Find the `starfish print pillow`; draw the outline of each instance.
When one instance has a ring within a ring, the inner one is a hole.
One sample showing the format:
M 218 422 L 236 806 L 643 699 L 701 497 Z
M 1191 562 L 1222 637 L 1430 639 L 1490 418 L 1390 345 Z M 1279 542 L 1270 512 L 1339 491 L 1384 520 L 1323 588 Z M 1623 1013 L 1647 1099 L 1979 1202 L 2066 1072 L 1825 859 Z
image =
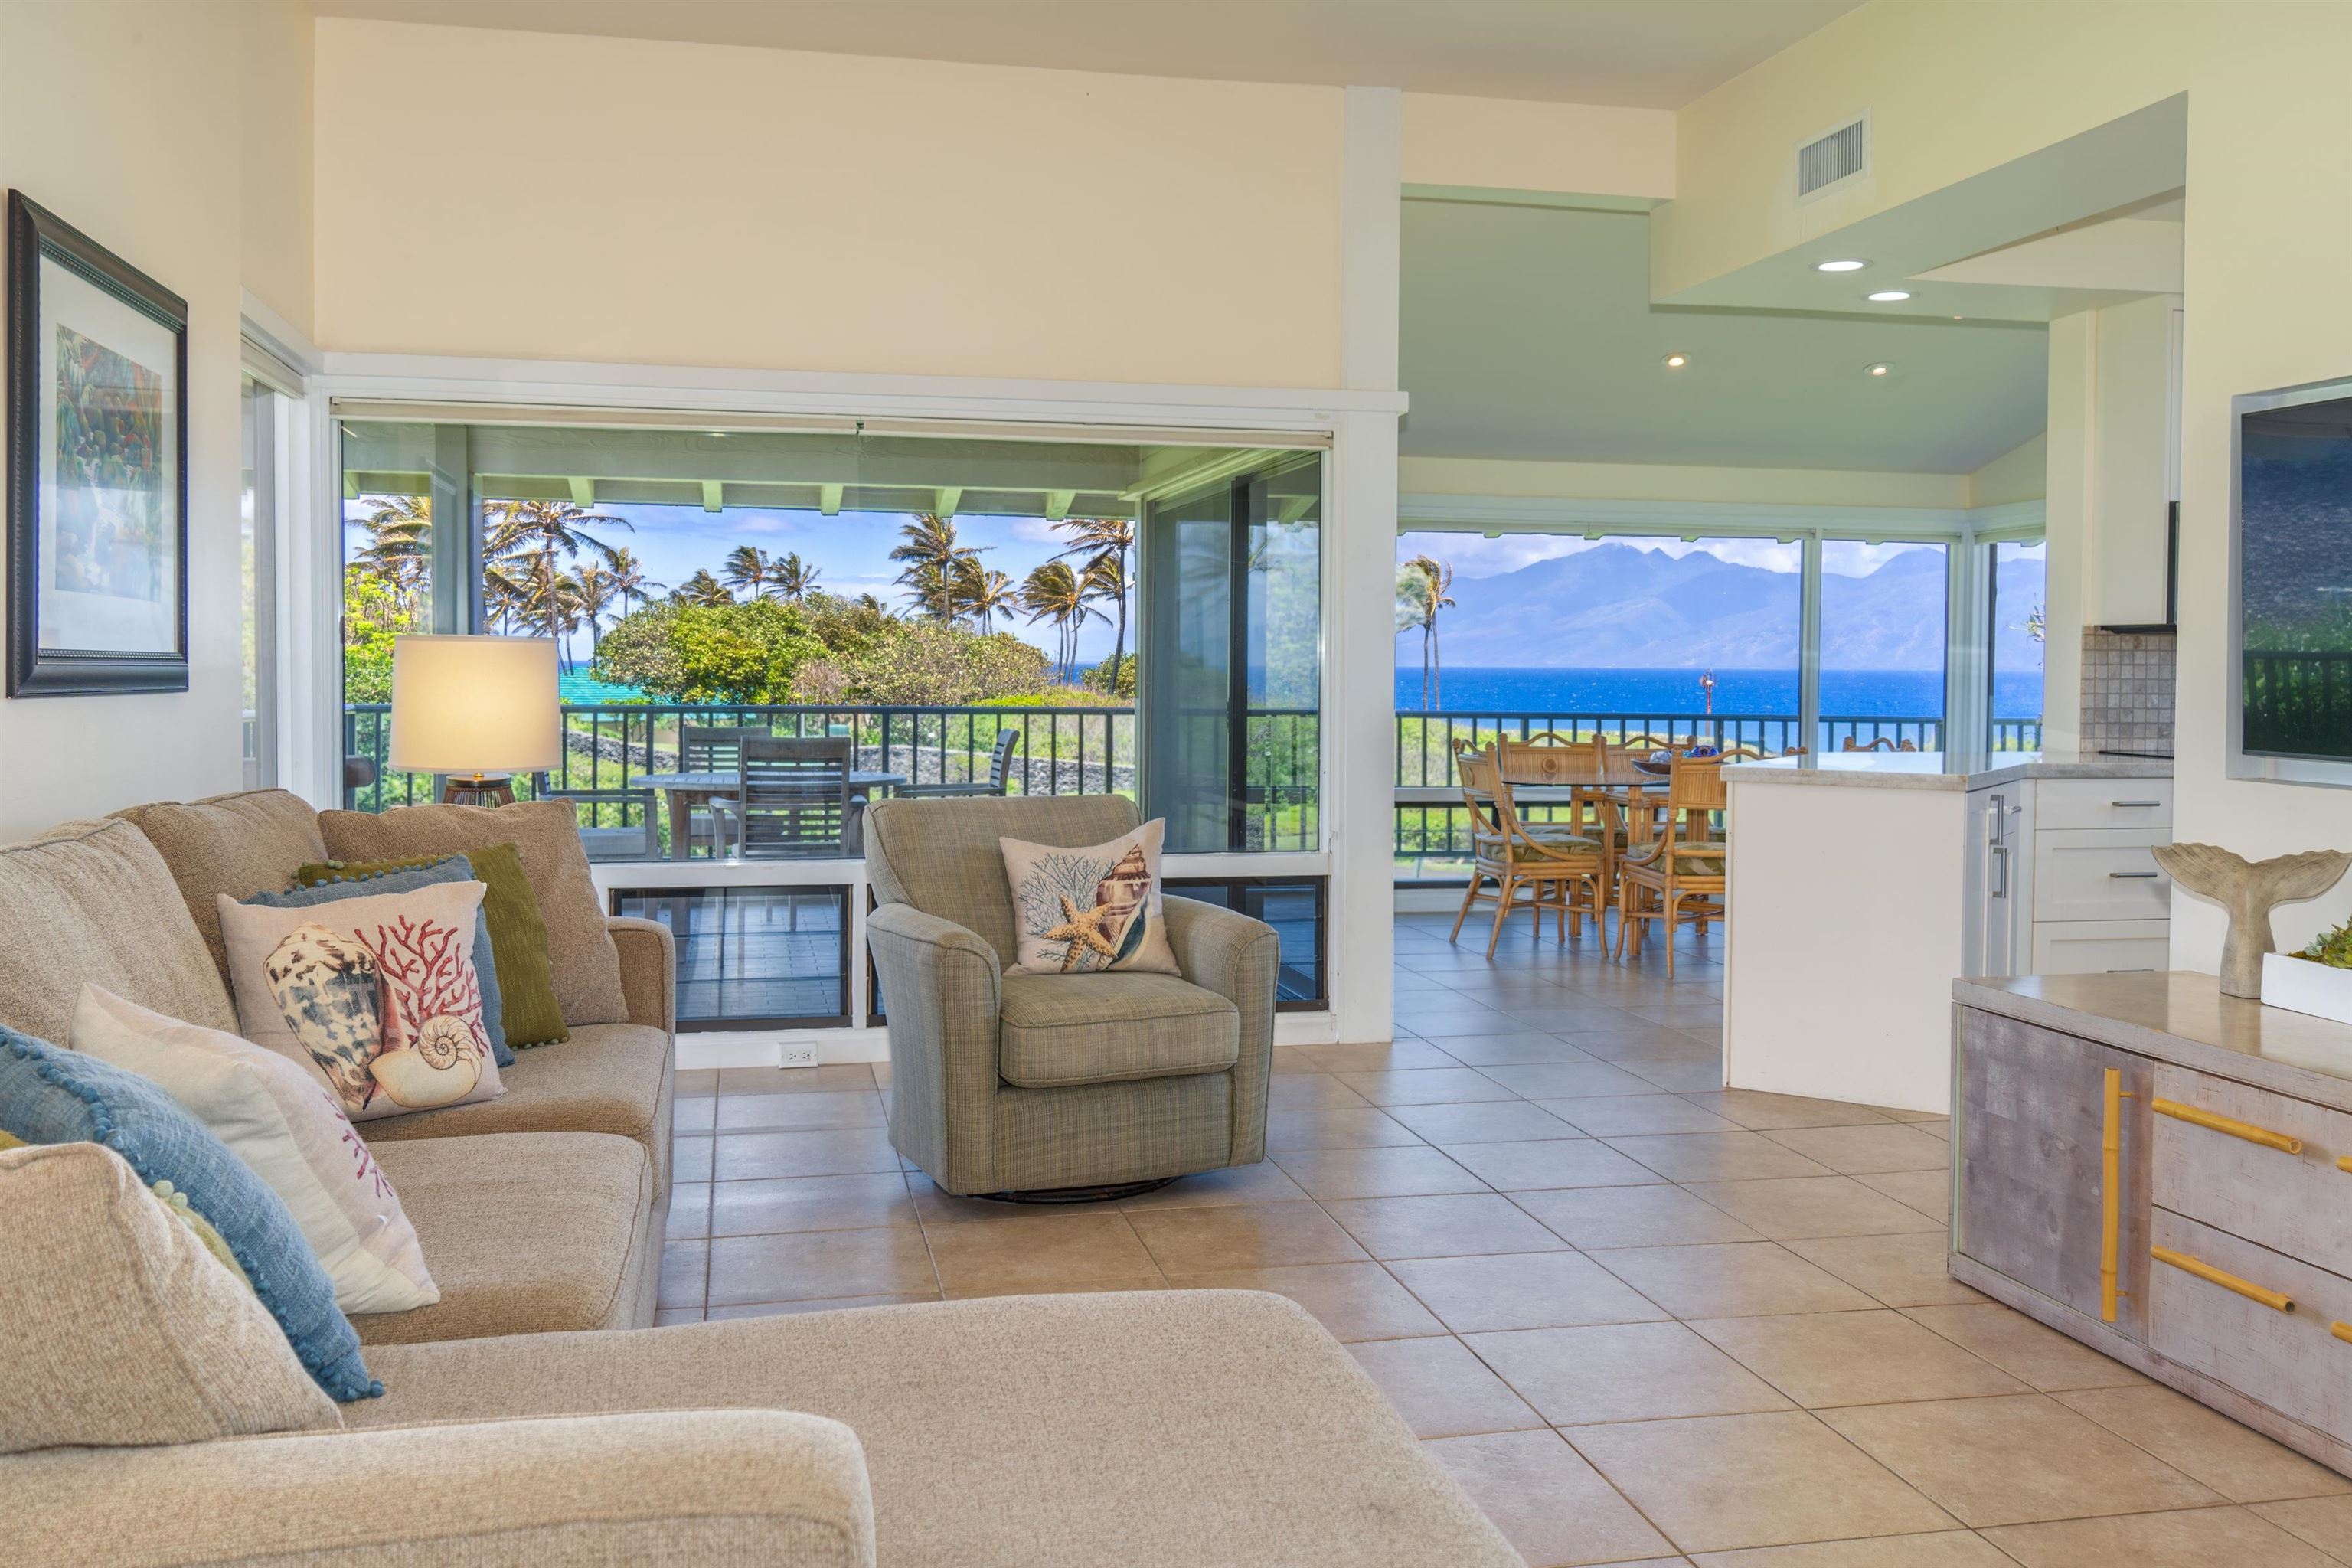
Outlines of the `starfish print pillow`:
M 1068 848 L 1000 838 L 1013 900 L 1017 940 L 1016 961 L 1007 973 L 1180 973 L 1164 928 L 1160 858 L 1165 821 L 1156 818 L 1114 841 L 1091 847 Z

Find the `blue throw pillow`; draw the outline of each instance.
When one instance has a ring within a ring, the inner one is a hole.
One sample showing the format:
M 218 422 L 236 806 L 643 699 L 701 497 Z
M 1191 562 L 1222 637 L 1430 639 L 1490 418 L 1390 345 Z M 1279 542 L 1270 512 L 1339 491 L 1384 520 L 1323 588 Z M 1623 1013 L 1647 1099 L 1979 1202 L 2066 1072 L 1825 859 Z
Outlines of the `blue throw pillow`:
M 151 1185 L 166 1180 L 214 1225 L 304 1366 L 327 1394 L 342 1403 L 383 1394 L 362 1363 L 358 1337 L 336 1303 L 334 1287 L 282 1198 L 205 1127 L 153 1083 L 123 1068 L 0 1026 L 0 1129 L 30 1144 L 92 1142 L 114 1150 Z
M 243 900 L 246 904 L 277 908 L 303 908 L 352 898 L 404 893 L 431 885 L 477 879 L 467 857 L 457 854 L 428 867 L 351 876 L 314 887 L 257 894 Z M 503 1007 L 487 921 L 478 918 L 472 957 L 478 979 L 483 1018 L 496 1064 L 502 1068 L 512 1067 L 517 1059 L 509 1046 L 502 1022 Z

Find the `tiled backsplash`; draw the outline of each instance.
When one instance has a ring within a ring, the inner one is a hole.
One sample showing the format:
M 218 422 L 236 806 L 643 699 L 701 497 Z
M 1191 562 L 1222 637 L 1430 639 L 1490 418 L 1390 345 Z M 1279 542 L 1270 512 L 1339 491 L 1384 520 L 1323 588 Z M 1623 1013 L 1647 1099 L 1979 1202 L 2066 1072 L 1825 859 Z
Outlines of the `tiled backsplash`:
M 2084 630 L 2082 663 L 2081 749 L 2086 753 L 2103 750 L 2166 752 L 2173 751 L 2176 691 L 2176 637 L 2170 633 L 2117 633 L 2093 628 Z

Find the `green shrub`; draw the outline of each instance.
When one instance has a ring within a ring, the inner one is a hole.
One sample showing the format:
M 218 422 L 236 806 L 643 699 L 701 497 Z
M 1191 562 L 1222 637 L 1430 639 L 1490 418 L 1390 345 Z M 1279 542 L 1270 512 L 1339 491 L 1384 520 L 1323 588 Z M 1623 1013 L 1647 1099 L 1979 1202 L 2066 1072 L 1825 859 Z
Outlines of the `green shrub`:
M 2352 970 L 2352 921 L 2348 921 L 2316 937 L 2298 956 L 2332 967 Z

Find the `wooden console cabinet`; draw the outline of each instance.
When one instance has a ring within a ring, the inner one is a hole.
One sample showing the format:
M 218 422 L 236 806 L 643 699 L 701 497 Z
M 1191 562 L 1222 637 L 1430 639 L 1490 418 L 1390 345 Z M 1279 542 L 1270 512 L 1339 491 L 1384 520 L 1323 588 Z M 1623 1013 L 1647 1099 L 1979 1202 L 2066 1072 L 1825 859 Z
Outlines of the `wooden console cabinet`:
M 1953 1277 L 2342 1472 L 2352 1475 L 2352 1028 L 2221 995 L 2211 975 L 2133 974 L 2038 976 L 1956 984 L 1953 1114 L 1954 1197 L 1949 1269 Z

